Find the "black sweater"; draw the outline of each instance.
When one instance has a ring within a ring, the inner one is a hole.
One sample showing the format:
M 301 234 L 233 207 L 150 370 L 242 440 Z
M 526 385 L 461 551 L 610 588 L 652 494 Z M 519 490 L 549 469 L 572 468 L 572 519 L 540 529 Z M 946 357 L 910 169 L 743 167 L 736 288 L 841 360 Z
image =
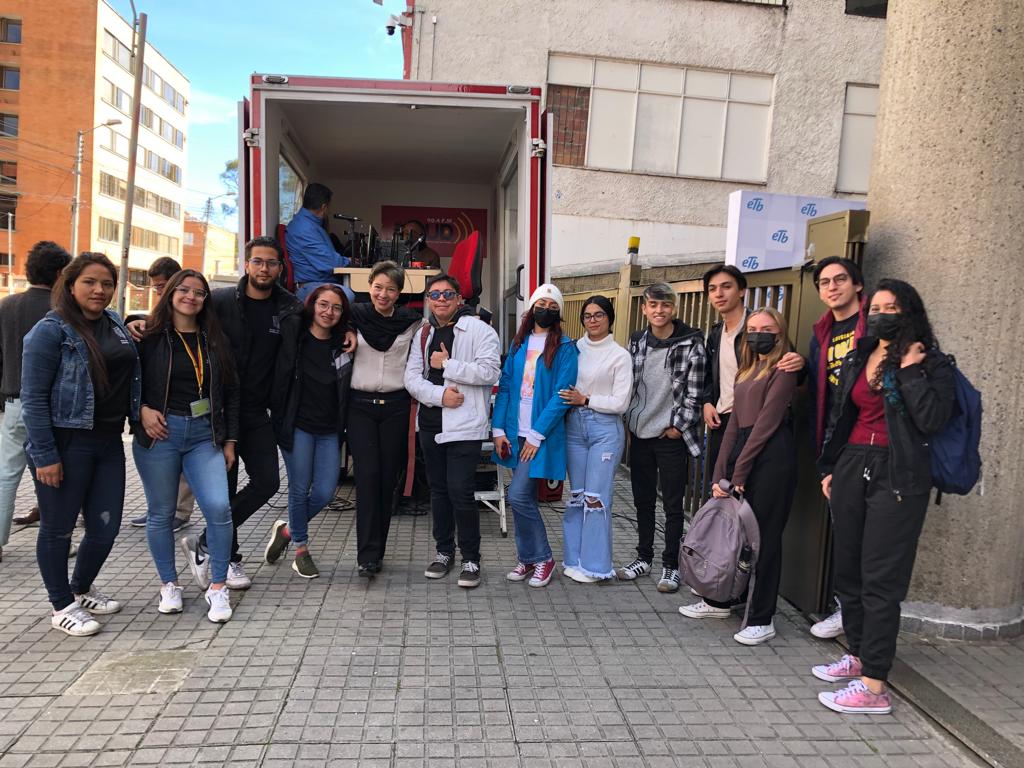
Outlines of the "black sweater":
M 0 301 L 0 395 L 7 397 L 18 397 L 20 393 L 23 341 L 26 334 L 51 309 L 51 292 L 49 288 L 30 287 L 25 292 L 8 297 Z

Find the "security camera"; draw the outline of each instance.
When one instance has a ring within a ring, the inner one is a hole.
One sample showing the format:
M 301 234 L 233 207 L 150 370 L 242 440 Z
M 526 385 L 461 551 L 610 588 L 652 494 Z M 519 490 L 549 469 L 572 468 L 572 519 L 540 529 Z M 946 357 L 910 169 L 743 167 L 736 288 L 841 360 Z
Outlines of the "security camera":
M 390 23 L 386 25 L 386 32 L 388 36 L 393 36 L 396 30 L 396 26 Z
M 385 27 L 387 35 L 392 36 L 394 35 L 397 27 L 405 27 L 411 25 L 411 21 L 407 18 L 399 17 L 400 16 L 390 15 Z

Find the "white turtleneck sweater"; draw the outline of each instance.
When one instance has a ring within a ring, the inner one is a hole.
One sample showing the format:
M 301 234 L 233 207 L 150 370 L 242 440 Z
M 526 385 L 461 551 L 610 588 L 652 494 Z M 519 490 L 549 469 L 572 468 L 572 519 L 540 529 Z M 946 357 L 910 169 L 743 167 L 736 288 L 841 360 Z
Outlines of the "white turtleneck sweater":
M 579 352 L 576 388 L 590 399 L 590 408 L 598 412 L 618 415 L 626 412 L 630 401 L 632 386 L 632 361 L 628 351 L 616 343 L 611 334 L 598 342 L 593 342 L 586 335 L 577 342 Z

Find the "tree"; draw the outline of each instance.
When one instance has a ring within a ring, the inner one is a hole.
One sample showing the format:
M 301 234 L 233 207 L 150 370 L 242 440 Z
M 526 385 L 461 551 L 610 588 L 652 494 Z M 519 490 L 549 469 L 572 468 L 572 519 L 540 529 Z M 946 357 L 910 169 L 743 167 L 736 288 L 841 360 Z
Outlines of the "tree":
M 225 190 L 224 201 L 220 202 L 221 216 L 232 216 L 236 214 L 238 202 L 238 159 L 233 159 L 225 162 L 224 170 L 220 173 L 219 178 Z

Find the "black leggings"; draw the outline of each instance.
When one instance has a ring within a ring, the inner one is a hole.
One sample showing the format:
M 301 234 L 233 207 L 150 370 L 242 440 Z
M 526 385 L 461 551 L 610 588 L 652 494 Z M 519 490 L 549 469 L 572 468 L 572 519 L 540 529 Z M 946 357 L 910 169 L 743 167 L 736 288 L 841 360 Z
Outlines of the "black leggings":
M 352 390 L 350 397 L 347 430 L 349 448 L 353 457 L 356 489 L 357 547 L 357 562 L 361 565 L 377 563 L 383 560 L 401 472 L 405 466 L 407 458 L 410 399 L 406 393 L 369 393 Z

